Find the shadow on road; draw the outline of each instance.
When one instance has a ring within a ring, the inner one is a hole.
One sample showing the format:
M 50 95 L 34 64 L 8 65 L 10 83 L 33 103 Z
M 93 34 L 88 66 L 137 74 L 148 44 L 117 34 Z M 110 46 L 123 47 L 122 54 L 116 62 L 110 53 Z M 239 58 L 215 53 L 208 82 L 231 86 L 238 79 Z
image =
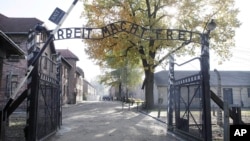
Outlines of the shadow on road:
M 103 101 L 101 102 L 85 102 L 74 105 L 67 105 L 63 107 L 63 124 L 56 134 L 49 138 L 48 141 L 97 141 L 154 141 L 165 141 L 169 140 L 173 141 L 178 140 L 173 137 L 167 134 L 166 133 L 166 125 L 150 117 L 135 110 L 122 109 L 121 103 L 117 102 L 109 102 Z

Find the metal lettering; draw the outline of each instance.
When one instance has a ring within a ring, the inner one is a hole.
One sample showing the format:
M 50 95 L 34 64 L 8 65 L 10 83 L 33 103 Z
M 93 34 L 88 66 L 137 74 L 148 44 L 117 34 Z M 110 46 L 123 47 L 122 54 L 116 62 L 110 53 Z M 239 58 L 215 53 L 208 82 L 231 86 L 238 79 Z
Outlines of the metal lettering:
M 173 40 L 173 35 L 172 37 L 173 31 L 171 29 L 167 29 L 167 40 Z
M 89 39 L 90 38 L 90 34 L 92 30 L 92 28 L 86 28 L 87 32 L 88 30 L 87 35 L 87 39 Z
M 181 40 L 185 40 L 185 34 L 186 32 L 182 30 L 179 30 L 178 39 Z
M 162 33 L 162 29 L 156 29 L 156 39 L 159 39 L 159 35 Z
M 132 24 L 130 31 L 130 33 L 135 34 L 136 34 L 136 33 L 138 29 L 138 25 L 136 24 Z
M 102 31 L 103 38 L 109 36 L 110 36 L 110 32 L 107 27 L 103 27 L 102 29 L 101 27 Z M 108 34 L 108 35 L 107 36 L 107 34 Z
M 190 42 L 192 39 L 192 32 L 189 32 L 190 35 L 189 40 Z
M 192 41 L 197 40 L 196 33 L 199 37 L 201 35 L 197 33 L 190 31 L 174 29 L 155 29 L 149 30 L 148 28 L 144 27 L 141 26 L 134 23 L 124 21 L 120 21 L 120 22 L 111 23 L 111 24 L 104 26 L 100 28 L 68 28 L 60 29 L 57 31 L 57 35 L 55 35 L 55 40 L 79 38 L 86 39 L 102 39 L 110 36 L 117 33 L 122 32 L 126 32 L 134 35 L 140 38 L 147 40 L 151 39 L 156 40 L 175 40 Z M 149 35 L 153 35 L 154 33 L 154 36 L 149 37 Z M 95 36 L 91 35 L 93 34 L 97 35 Z M 33 45 L 29 45 L 29 47 L 31 46 Z
M 148 30 L 146 28 L 142 27 L 141 26 L 142 31 L 140 37 L 140 38 L 144 38 L 143 37 L 145 30 Z
M 66 28 L 66 37 L 67 39 L 71 38 L 72 30 L 70 28 Z
M 79 28 L 75 28 L 74 31 L 74 38 L 81 38 L 81 29 Z
M 64 39 L 63 34 L 64 33 L 62 29 L 59 29 L 57 32 L 57 38 L 58 40 L 63 39 Z M 61 38 L 60 39 L 60 37 L 61 37 Z
M 126 27 L 124 27 L 126 24 L 126 22 L 124 21 L 121 22 L 121 27 L 120 27 L 122 31 L 126 31 Z
M 113 34 L 117 33 L 118 31 L 117 26 L 116 28 L 115 24 L 110 24 L 110 27 Z
M 82 39 L 86 38 L 85 37 L 85 31 L 84 33 L 85 28 L 82 28 Z

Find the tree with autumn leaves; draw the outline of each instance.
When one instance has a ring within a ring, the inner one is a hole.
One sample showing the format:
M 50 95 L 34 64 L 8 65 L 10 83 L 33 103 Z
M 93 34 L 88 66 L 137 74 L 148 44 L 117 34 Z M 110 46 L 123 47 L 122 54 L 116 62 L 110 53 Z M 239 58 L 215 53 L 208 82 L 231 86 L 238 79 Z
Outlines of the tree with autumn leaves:
M 239 27 L 240 23 L 237 18 L 239 11 L 234 5 L 234 0 L 154 0 L 84 0 L 84 8 L 82 16 L 87 18 L 87 22 L 86 27 L 103 27 L 111 23 L 119 21 L 127 21 L 141 26 L 154 33 L 156 29 L 180 29 L 195 32 L 203 33 L 207 23 L 213 19 L 217 23 L 217 28 L 210 35 L 210 47 L 217 55 L 220 60 L 223 61 L 231 57 L 230 49 L 235 46 L 234 35 L 235 37 L 235 29 Z M 145 79 L 144 83 L 146 104 L 148 108 L 152 108 L 154 105 L 153 86 L 154 78 L 154 69 L 165 60 L 170 53 L 174 52 L 176 56 L 195 55 L 199 55 L 199 51 L 196 50 L 200 48 L 199 40 L 193 42 L 183 43 L 183 41 L 177 40 L 158 40 L 154 38 L 145 39 L 137 37 L 127 32 L 120 32 L 112 36 L 98 40 L 85 40 L 87 46 L 86 51 L 90 58 L 94 59 L 100 66 L 105 66 L 109 65 L 112 68 L 117 68 L 125 64 L 125 62 L 132 65 L 141 65 L 144 71 Z M 116 59 L 111 64 L 106 62 L 111 58 Z

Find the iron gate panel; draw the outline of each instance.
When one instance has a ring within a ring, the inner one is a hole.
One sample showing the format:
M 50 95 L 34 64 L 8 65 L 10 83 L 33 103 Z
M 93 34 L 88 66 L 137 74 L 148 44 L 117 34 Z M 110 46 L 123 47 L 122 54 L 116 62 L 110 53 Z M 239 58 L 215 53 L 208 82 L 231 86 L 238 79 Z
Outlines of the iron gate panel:
M 40 79 L 38 98 L 38 99 L 37 126 L 38 131 L 37 134 L 38 139 L 40 139 L 46 136 L 55 131 L 56 131 L 57 127 L 58 119 L 57 113 L 59 109 L 58 110 L 58 105 L 59 103 L 57 102 L 59 98 L 58 95 L 59 90 L 58 89 L 58 85 L 50 81 Z M 41 74 L 41 76 L 43 75 L 45 74 Z
M 58 66 L 59 64 L 45 56 L 42 56 L 40 60 L 38 65 L 36 65 L 34 73 L 31 78 L 32 80 L 28 91 L 29 95 L 27 100 L 28 104 L 27 114 L 28 116 L 27 123 L 26 140 L 39 140 L 44 139 L 55 132 L 60 127 L 61 121 L 61 106 L 60 85 L 58 75 L 59 71 Z M 49 67 L 44 70 L 44 64 Z
M 202 111 L 201 92 L 201 78 L 202 78 L 200 73 L 193 75 L 174 81 L 174 86 L 175 104 L 175 131 L 180 132 L 198 139 L 202 140 Z

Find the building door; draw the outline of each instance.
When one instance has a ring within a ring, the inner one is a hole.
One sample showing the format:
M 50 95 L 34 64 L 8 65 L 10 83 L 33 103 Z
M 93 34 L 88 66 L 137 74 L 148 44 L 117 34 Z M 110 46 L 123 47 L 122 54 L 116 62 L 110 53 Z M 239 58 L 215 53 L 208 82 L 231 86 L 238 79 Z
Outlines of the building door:
M 225 101 L 226 99 L 229 105 L 233 104 L 233 95 L 232 88 L 223 88 L 223 95 Z

